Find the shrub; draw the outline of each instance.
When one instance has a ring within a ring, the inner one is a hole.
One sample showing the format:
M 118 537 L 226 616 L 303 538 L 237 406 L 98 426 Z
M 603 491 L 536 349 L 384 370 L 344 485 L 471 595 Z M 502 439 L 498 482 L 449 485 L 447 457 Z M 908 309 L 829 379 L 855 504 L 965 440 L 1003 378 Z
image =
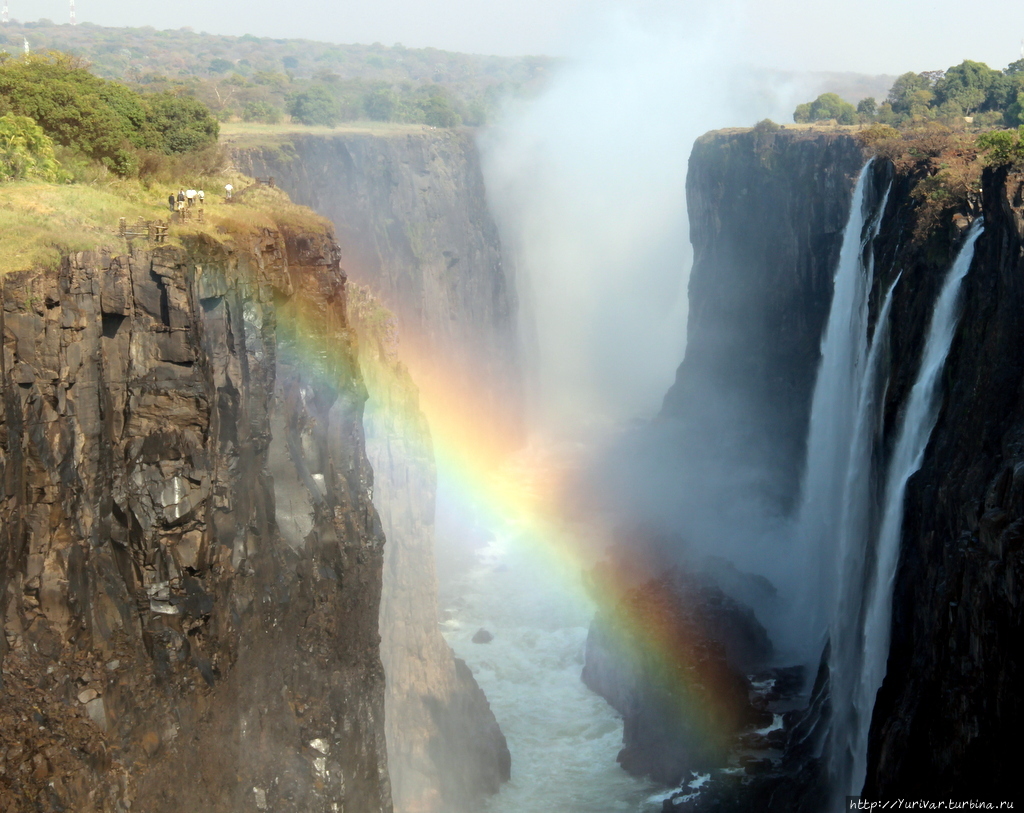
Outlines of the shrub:
M 293 95 L 289 100 L 288 111 L 292 118 L 306 125 L 315 125 L 334 126 L 339 119 L 338 105 L 327 89 L 321 86 L 313 86 L 309 90 Z
M 62 174 L 54 152 L 54 143 L 33 120 L 27 117 L 13 114 L 0 116 L 0 180 L 35 179 L 54 182 L 61 179 Z
M 260 101 L 247 102 L 242 112 L 242 119 L 247 122 L 255 122 L 269 124 L 274 124 L 279 123 L 282 117 L 282 112 L 268 102 Z

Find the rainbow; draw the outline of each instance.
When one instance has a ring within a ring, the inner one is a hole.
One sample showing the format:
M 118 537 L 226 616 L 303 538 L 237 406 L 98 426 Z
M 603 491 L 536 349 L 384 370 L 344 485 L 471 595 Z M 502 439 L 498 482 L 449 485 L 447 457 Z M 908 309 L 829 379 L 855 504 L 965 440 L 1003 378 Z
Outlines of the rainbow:
M 489 528 L 516 528 L 515 540 L 562 582 L 565 589 L 592 603 L 614 636 L 610 644 L 653 679 L 660 709 L 675 718 L 677 729 L 687 732 L 694 758 L 705 765 L 721 762 L 743 724 L 749 709 L 746 682 L 723 667 L 725 658 L 692 614 L 688 612 L 671 578 L 648 579 L 641 568 L 596 563 L 597 553 L 607 548 L 613 529 L 582 527 L 566 518 L 561 508 L 569 478 L 585 463 L 573 452 L 534 442 L 523 447 L 507 428 L 516 424 L 509 416 L 495 415 L 467 383 L 474 379 L 464 371 L 436 364 L 437 354 L 418 354 L 416 344 L 405 336 L 398 351 L 419 390 L 419 401 L 403 405 L 404 414 L 390 417 L 411 427 L 428 420 L 438 475 L 466 510 Z
M 475 379 L 465 370 L 446 368 L 420 343 L 403 334 L 399 345 L 393 319 L 369 293 L 349 283 L 349 314 L 326 312 L 298 294 L 278 319 L 291 336 L 300 357 L 320 376 L 349 376 L 357 362 L 347 348 L 328 347 L 325 335 L 351 317 L 362 344 L 360 355 L 362 365 L 396 365 L 396 351 L 417 386 L 420 397 L 385 405 L 392 412 L 385 419 L 408 436 L 420 432 L 426 416 L 438 475 L 470 515 L 489 528 L 516 528 L 515 540 L 562 582 L 566 591 L 594 604 L 611 636 L 608 645 L 651 679 L 658 707 L 676 722 L 672 728 L 686 733 L 687 751 L 695 756 L 695 768 L 720 763 L 745 722 L 749 708 L 745 683 L 723 667 L 724 659 L 668 578 L 649 579 L 643 568 L 596 562 L 611 540 L 612 529 L 583 528 L 567 519 L 561 510 L 568 480 L 582 461 L 554 447 L 535 443 L 524 446 L 508 428 L 517 425 L 510 416 L 496 415 L 470 384 Z M 367 369 L 363 379 L 371 383 L 382 371 Z

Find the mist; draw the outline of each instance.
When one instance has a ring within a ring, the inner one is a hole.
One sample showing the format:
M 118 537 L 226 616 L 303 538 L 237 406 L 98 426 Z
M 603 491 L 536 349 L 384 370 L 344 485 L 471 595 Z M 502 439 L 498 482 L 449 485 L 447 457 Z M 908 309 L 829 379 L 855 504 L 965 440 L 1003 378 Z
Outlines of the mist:
M 772 438 L 766 437 L 756 419 L 757 407 L 717 388 L 713 369 L 703 371 L 688 427 L 674 422 L 647 423 L 657 414 L 686 350 L 687 286 L 692 258 L 685 199 L 688 157 L 694 141 L 710 129 L 751 125 L 766 117 L 785 123 L 797 101 L 809 97 L 820 77 L 777 74 L 743 63 L 745 34 L 734 22 L 743 17 L 741 4 L 727 4 L 684 19 L 681 15 L 640 18 L 620 11 L 595 19 L 587 40 L 539 98 L 507 113 L 505 120 L 481 140 L 488 194 L 507 250 L 515 258 L 533 430 L 549 437 L 584 436 L 601 450 L 575 487 L 575 501 L 623 528 L 644 526 L 653 536 L 644 543 L 654 559 L 699 567 L 726 560 L 741 571 L 765 576 L 782 590 L 800 580 L 779 556 L 779 543 L 787 531 Z M 752 602 L 765 623 L 776 617 L 777 599 L 755 590 L 739 597 Z M 703 334 L 731 330 L 729 326 L 704 325 Z

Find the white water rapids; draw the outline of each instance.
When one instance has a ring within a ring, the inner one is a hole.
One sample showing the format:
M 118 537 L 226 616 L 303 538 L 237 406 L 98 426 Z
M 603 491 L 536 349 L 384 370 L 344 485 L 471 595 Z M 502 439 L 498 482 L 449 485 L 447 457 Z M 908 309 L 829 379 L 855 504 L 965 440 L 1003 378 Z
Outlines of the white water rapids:
M 493 538 L 475 551 L 469 566 L 442 587 L 442 605 L 446 619 L 441 628 L 457 656 L 466 661 L 487 697 L 507 739 L 512 758 L 512 779 L 487 803 L 486 813 L 653 813 L 661 810 L 660 786 L 628 776 L 615 762 L 622 743 L 622 721 L 604 699 L 590 691 L 581 680 L 585 643 L 595 605 L 582 593 L 580 565 L 553 557 L 549 541 L 530 538 L 530 532 L 512 524 L 489 528 Z M 489 643 L 474 644 L 471 637 L 482 627 L 494 636 Z

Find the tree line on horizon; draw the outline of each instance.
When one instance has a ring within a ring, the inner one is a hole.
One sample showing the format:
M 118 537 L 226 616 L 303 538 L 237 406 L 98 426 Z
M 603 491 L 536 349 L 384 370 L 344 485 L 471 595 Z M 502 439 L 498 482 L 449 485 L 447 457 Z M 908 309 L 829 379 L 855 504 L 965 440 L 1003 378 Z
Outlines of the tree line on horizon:
M 84 23 L 72 27 L 42 20 L 34 23 L 12 23 L 0 29 L 0 49 L 20 53 L 25 40 L 33 50 L 59 50 L 89 61 L 93 73 L 143 91 L 156 90 L 196 98 L 207 106 L 218 120 L 276 123 L 288 117 L 303 124 L 332 126 L 343 121 L 366 120 L 418 123 L 442 127 L 483 124 L 492 119 L 506 99 L 530 94 L 544 84 L 554 60 L 546 57 L 504 57 L 455 53 L 432 48 L 407 48 L 399 44 L 344 45 L 293 39 L 275 39 L 248 35 L 234 37 L 195 32 L 188 28 L 164 32 L 151 28 L 110 28 Z
M 879 103 L 872 97 L 861 99 L 855 106 L 834 93 L 823 93 L 813 101 L 798 105 L 793 115 L 794 121 L 800 123 L 833 120 L 840 124 L 875 123 L 900 128 L 920 125 L 935 121 L 945 124 L 963 124 L 967 118 L 976 129 L 1024 126 L 1024 59 L 1011 63 L 1001 71 L 990 68 L 983 63 L 967 60 L 944 71 L 907 72 L 896 78 L 885 100 Z

